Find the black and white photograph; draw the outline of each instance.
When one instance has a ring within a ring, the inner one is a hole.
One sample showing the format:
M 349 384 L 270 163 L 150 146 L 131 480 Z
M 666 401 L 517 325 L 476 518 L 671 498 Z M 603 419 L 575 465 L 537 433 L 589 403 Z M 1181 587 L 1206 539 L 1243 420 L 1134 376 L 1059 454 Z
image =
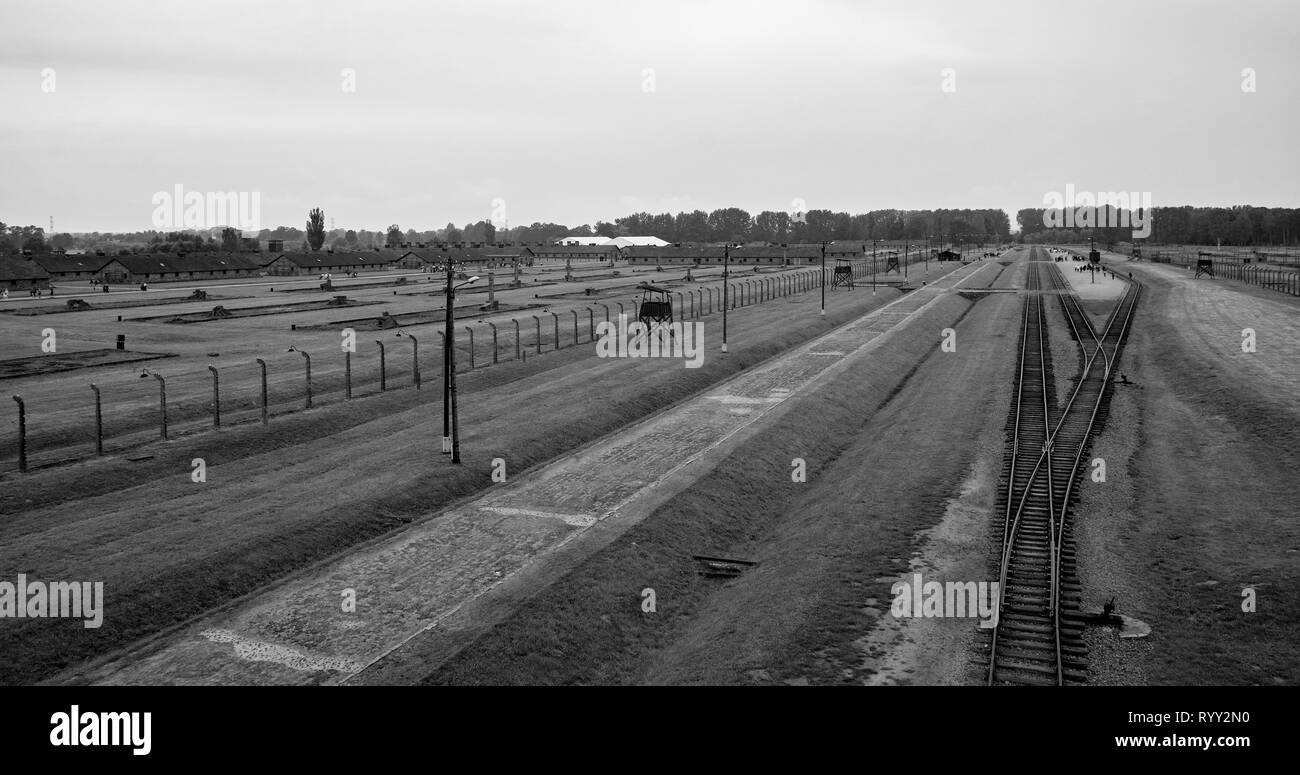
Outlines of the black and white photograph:
M 267 703 L 336 703 L 330 685 L 426 704 L 450 687 L 934 687 L 926 705 L 1009 703 L 1006 686 L 1045 686 L 1044 707 L 1105 702 L 1105 730 L 1074 741 L 1081 753 L 1129 747 L 1248 748 L 1256 692 L 1300 682 L 1300 4 L 1279 0 L 1114 0 L 1069 4 L 1003 0 L 599 0 L 230 0 L 4 0 L 0 31 L 0 682 L 57 706 L 33 721 L 42 748 L 110 746 L 147 758 L 167 744 L 148 691 L 169 686 L 168 702 L 203 703 L 224 686 L 254 715 Z M 1157 687 L 1235 688 L 1232 702 L 1136 701 Z

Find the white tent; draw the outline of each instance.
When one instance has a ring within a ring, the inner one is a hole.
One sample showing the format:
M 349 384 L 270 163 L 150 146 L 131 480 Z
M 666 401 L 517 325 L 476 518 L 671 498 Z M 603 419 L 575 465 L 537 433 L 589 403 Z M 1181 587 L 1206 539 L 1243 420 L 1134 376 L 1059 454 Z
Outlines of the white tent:
M 561 245 L 593 245 L 602 246 L 611 244 L 610 238 L 598 236 L 570 236 L 558 240 L 556 244 Z
M 620 249 L 626 247 L 660 247 L 669 246 L 671 243 L 653 236 L 629 236 L 627 237 L 618 237 L 608 241 L 607 244 L 619 247 Z

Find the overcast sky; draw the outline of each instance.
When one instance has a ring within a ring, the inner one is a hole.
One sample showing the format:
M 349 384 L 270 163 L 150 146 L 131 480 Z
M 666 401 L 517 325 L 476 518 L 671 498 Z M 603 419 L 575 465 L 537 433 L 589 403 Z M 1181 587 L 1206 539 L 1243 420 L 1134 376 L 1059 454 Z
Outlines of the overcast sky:
M 1300 206 L 1300 3 L 1293 1 L 972 2 L 724 1 L 367 2 L 2 0 L 0 18 L 0 222 L 78 231 L 149 229 L 155 191 L 260 191 L 262 226 L 302 226 L 309 208 L 320 205 L 339 227 L 379 229 L 393 222 L 420 230 L 493 218 L 492 200 L 502 198 L 511 227 L 545 220 L 578 226 L 627 214 L 729 206 L 790 211 L 796 198 L 812 209 L 1035 207 L 1051 191 L 1147 191 L 1155 204 Z M 1244 92 L 1242 70 L 1254 68 L 1256 92 Z M 942 91 L 944 68 L 955 70 L 955 91 Z M 344 68 L 355 70 L 355 92 L 344 91 Z

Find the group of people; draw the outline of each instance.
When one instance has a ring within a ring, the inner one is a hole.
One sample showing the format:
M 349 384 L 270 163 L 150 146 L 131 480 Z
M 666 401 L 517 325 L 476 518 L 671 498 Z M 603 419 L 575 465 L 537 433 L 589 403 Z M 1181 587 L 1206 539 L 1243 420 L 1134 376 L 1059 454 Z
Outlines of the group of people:
M 1114 274 L 1106 267 L 1092 264 L 1086 264 L 1081 266 L 1076 267 L 1074 271 L 1083 273 L 1090 272 L 1102 272 L 1104 276 L 1114 278 Z
M 29 297 L 38 297 L 42 295 L 42 289 L 33 286 L 33 287 L 29 289 Z M 7 300 L 9 297 L 9 293 L 8 289 L 0 289 L 0 300 Z M 50 286 L 48 295 L 52 297 L 54 294 L 54 287 Z

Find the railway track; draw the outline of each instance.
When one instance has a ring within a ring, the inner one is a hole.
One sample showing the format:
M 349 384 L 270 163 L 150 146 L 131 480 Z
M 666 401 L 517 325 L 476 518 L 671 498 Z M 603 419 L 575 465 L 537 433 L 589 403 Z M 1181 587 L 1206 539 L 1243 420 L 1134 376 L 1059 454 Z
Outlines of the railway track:
M 999 619 L 992 633 L 987 678 L 989 684 L 1061 685 L 1085 681 L 1086 653 L 1080 607 L 1081 591 L 1075 576 L 1075 557 L 1069 513 L 1078 496 L 1077 485 L 1090 439 L 1101 428 L 1112 387 L 1112 376 L 1140 294 L 1140 285 L 1131 285 L 1098 333 L 1054 263 L 1034 260 L 1039 250 L 1034 249 L 1028 271 L 1013 408 L 1008 425 L 1013 440 L 1004 463 L 1006 485 L 998 500 L 1004 517 L 999 583 Z M 1059 297 L 1068 326 L 1080 349 L 1081 369 L 1070 394 L 1058 408 L 1054 393 L 1045 304 L 1048 295 Z

